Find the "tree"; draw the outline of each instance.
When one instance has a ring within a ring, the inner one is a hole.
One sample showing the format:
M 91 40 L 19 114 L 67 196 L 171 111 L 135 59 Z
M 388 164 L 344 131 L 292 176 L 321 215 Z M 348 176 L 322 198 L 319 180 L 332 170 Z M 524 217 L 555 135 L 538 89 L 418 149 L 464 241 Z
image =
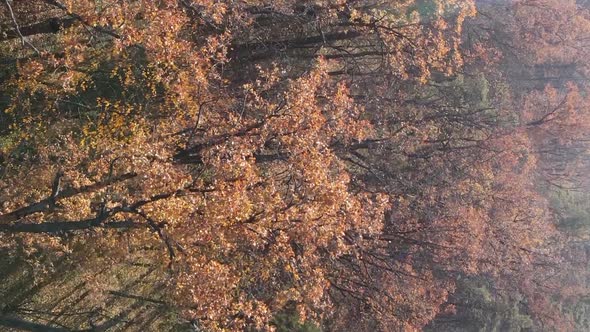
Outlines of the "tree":
M 152 1 L 116 2 L 39 0 L 30 3 L 6 2 L 1 44 L 7 69 L 2 72 L 0 94 L 0 244 L 7 250 L 19 250 L 34 263 L 41 251 L 53 253 L 44 268 L 63 256 L 80 262 L 93 285 L 121 298 L 151 299 L 142 295 L 107 288 L 99 276 L 103 267 L 132 262 L 157 266 L 159 285 L 165 285 L 171 300 L 153 300 L 174 304 L 193 325 L 213 330 L 271 329 L 281 311 L 333 330 L 420 330 L 438 316 L 448 317 L 455 299 L 469 296 L 458 278 L 488 282 L 497 288 L 523 295 L 525 304 L 517 306 L 511 297 L 476 295 L 482 307 L 494 310 L 516 326 L 529 326 L 524 311 L 543 328 L 571 327 L 558 306 L 580 295 L 585 289 L 573 275 L 581 266 L 564 258 L 579 250 L 558 245 L 565 238 L 555 226 L 555 212 L 547 198 L 547 186 L 581 188 L 586 168 L 587 90 L 583 77 L 587 10 L 551 1 L 509 1 L 505 6 L 478 4 L 485 12 L 476 17 L 475 1 L 319 1 L 309 5 L 294 1 L 268 2 L 238 2 Z M 522 65 L 526 68 L 522 77 L 505 77 L 510 68 Z M 486 16 L 485 9 L 495 13 L 508 10 L 505 15 Z M 555 286 L 561 281 L 569 286 L 561 292 Z M 534 295 L 547 288 L 547 296 Z

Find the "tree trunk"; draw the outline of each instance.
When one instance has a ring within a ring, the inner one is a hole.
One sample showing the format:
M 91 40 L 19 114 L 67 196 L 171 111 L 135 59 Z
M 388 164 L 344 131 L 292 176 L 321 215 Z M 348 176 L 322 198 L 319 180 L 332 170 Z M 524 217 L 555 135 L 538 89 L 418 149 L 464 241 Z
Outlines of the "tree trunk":
M 30 25 L 26 26 L 22 26 L 19 30 L 23 37 L 33 36 L 39 34 L 54 34 L 65 28 L 67 28 L 75 24 L 75 22 L 78 20 L 74 18 L 66 18 L 62 19 L 56 18 L 51 18 L 44 21 Z M 0 41 L 4 41 L 13 39 L 20 38 L 20 36 L 15 28 L 11 30 L 8 30 L 1 34 L 0 35 Z
M 125 228 L 132 228 L 145 227 L 145 224 L 132 221 L 126 221 L 103 223 L 101 219 L 97 218 L 91 219 L 77 221 L 69 221 L 47 222 L 36 224 L 29 223 L 11 224 L 0 224 L 0 233 L 40 233 L 53 234 L 63 232 L 82 230 L 90 229 L 98 227 L 105 228 L 114 228 L 118 229 Z

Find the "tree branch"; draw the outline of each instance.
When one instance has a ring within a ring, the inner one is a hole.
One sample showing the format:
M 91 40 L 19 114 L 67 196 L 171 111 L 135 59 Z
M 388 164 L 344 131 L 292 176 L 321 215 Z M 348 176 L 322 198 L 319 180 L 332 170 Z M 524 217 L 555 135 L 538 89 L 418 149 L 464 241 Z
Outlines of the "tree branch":
M 52 201 L 54 205 L 57 200 L 74 196 L 78 194 L 97 191 L 115 183 L 130 179 L 138 175 L 133 172 L 129 172 L 116 177 L 109 178 L 105 180 L 97 182 L 91 185 L 81 186 L 83 187 L 63 189 L 58 192 L 52 192 L 51 196 L 35 203 L 29 205 L 8 213 L 0 215 L 0 223 L 6 223 L 15 221 L 32 214 L 49 210 L 52 206 Z M 54 188 L 57 181 L 58 177 L 54 181 Z
M 25 38 L 22 34 L 20 30 L 20 28 L 13 11 L 12 7 L 10 3 L 10 0 L 5 0 L 5 4 L 6 4 L 8 8 L 17 33 L 21 40 L 23 46 L 27 45 L 33 49 L 37 54 L 40 54 L 39 50 Z

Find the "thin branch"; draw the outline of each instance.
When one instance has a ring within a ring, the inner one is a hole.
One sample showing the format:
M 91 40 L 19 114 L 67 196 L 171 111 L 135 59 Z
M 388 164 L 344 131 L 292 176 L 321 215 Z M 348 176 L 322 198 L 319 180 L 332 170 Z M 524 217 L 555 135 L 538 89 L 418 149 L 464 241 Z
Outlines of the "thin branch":
M 20 30 L 20 27 L 17 21 L 10 3 L 10 0 L 5 0 L 5 4 L 6 4 L 8 8 L 13 22 L 15 27 L 15 29 L 19 36 L 21 40 L 23 46 L 27 45 L 33 49 L 39 56 L 40 52 L 40 51 L 23 36 Z
M 166 246 L 168 251 L 169 257 L 170 263 L 169 261 L 169 266 L 171 266 L 176 256 L 172 242 L 171 238 L 168 235 L 156 221 L 151 218 L 146 214 L 142 211 L 136 210 L 134 212 L 144 218 L 147 222 L 149 226 L 158 236 L 162 240 Z

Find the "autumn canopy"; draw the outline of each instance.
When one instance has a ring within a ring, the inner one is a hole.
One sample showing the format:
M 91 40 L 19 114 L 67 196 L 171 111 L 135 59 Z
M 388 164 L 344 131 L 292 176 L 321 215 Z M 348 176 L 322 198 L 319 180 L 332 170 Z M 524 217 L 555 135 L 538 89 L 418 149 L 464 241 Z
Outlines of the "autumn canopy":
M 589 49 L 590 7 L 584 1 L 528 0 L 420 0 L 386 1 L 360 0 L 276 1 L 136 0 L 132 1 L 2 0 L 0 9 L 0 239 L 1 265 L 16 260 L 35 276 L 33 292 L 17 291 L 21 296 L 0 303 L 0 326 L 33 331 L 32 326 L 80 331 L 174 330 L 183 324 L 199 331 L 308 331 L 467 331 L 495 329 L 505 331 L 580 331 L 590 327 L 588 264 L 590 208 L 587 204 L 590 131 Z M 68 280 L 80 280 L 84 297 L 57 300 L 35 295 L 52 276 L 64 277 L 64 269 L 74 271 Z M 132 294 L 123 286 L 138 278 L 140 267 L 149 271 L 141 281 L 153 296 Z M 172 312 L 165 318 L 150 318 L 149 310 L 132 316 L 145 303 Z M 119 298 L 136 301 L 128 308 L 114 309 Z M 8 271 L 3 278 L 18 280 L 17 274 Z

